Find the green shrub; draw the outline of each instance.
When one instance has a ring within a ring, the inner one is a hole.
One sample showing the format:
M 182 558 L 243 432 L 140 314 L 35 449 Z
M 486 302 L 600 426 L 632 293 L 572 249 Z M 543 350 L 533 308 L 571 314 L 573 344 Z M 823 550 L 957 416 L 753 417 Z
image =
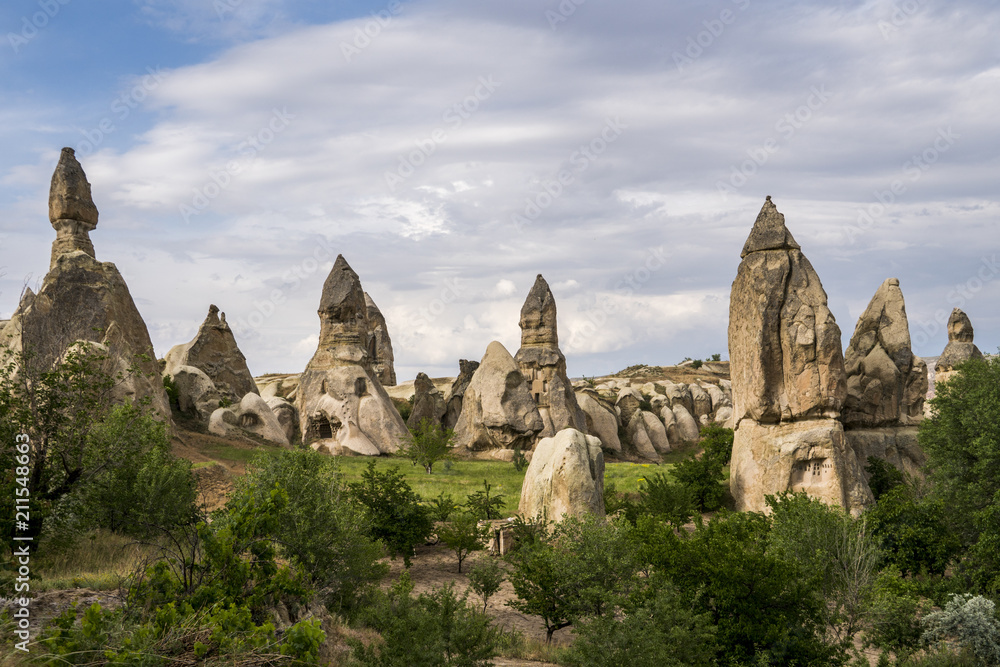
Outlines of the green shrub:
M 695 514 L 693 493 L 690 488 L 672 480 L 665 473 L 656 473 L 642 479 L 639 492 L 640 500 L 635 509 L 636 514 L 646 514 L 663 519 L 672 525 L 678 528 L 689 522 Z
M 421 420 L 415 431 L 410 434 L 400 450 L 400 454 L 407 457 L 416 465 L 420 465 L 431 475 L 434 463 L 440 460 L 445 460 L 449 458 L 453 445 L 452 440 L 455 433 L 450 429 L 445 429 L 439 424 L 426 418 Z
M 489 528 L 480 528 L 478 519 L 469 512 L 461 512 L 455 518 L 439 527 L 438 536 L 442 542 L 456 553 L 458 561 L 458 573 L 462 572 L 462 563 L 469 553 L 485 549 L 484 541 L 490 533 Z
M 963 651 L 972 655 L 984 665 L 1000 665 L 1000 624 L 996 617 L 995 604 L 983 596 L 954 595 L 943 610 L 928 614 L 921 619 L 924 629 L 923 640 L 933 644 L 948 640 L 954 641 Z
M 491 497 L 490 494 L 492 487 L 487 480 L 484 479 L 484 490 L 477 491 L 467 497 L 466 507 L 471 514 L 479 520 L 493 520 L 502 518 L 501 510 L 504 504 L 504 496 L 499 494 Z
M 733 430 L 710 424 L 702 429 L 702 444 L 704 451 L 700 457 L 693 453 L 675 465 L 673 473 L 678 483 L 689 491 L 695 507 L 703 511 L 714 511 L 720 509 L 726 491 L 721 484 L 724 480 L 723 468 L 728 463 L 731 456 L 733 437 Z
M 487 611 L 488 599 L 498 592 L 505 578 L 505 574 L 500 561 L 492 556 L 487 556 L 476 561 L 472 566 L 468 575 L 471 589 L 483 600 L 483 614 Z
M 362 481 L 349 484 L 350 494 L 366 508 L 369 521 L 369 533 L 372 538 L 382 541 L 391 556 L 402 556 L 406 567 L 410 566 L 415 546 L 424 542 L 432 531 L 433 527 L 430 510 L 420 504 L 420 497 L 413 491 L 397 468 L 390 469 L 383 473 L 376 469 L 374 461 L 370 461 L 362 477 Z

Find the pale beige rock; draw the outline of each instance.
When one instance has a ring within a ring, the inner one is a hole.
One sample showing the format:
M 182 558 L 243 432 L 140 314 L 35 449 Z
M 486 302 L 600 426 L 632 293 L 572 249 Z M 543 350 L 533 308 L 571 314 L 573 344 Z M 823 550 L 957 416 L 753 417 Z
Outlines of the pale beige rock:
M 289 442 L 278 419 L 264 400 L 257 393 L 247 393 L 239 404 L 226 408 L 219 408 L 211 415 L 208 428 L 210 433 L 224 437 L 235 435 L 242 431 L 256 435 L 268 441 L 287 446 Z
M 842 425 L 837 420 L 820 418 L 780 424 L 759 424 L 750 419 L 740 420 L 735 433 L 730 479 L 730 487 L 738 511 L 767 511 L 765 496 L 787 491 L 804 492 L 828 504 L 842 506 L 855 515 L 872 502 L 872 497 L 854 453 L 847 443 Z
M 677 436 L 680 442 L 690 443 L 697 442 L 700 438 L 700 429 L 698 423 L 683 405 L 678 404 L 673 407 L 672 411 L 675 419 Z
M 714 422 L 729 428 L 733 428 L 734 426 L 732 422 L 733 418 L 732 406 L 721 406 L 716 412 L 714 416 Z
M 526 381 L 544 424 L 539 436 L 548 437 L 565 428 L 585 429 L 585 418 L 577 403 L 574 390 L 567 374 L 565 358 L 558 346 L 557 317 L 555 300 L 545 279 L 539 274 L 522 307 L 520 316 L 521 346 L 515 357 L 522 375 Z
M 856 455 L 859 467 L 863 469 L 867 466 L 868 458 L 872 456 L 885 460 L 900 470 L 914 478 L 922 479 L 925 474 L 926 456 L 918 444 L 918 428 L 914 426 L 897 426 L 868 429 L 852 429 L 844 431 L 848 445 Z
M 276 396 L 264 399 L 275 415 L 279 422 L 289 443 L 296 442 L 295 434 L 299 424 L 299 418 L 298 411 L 294 405 L 284 398 Z
M 626 427 L 626 431 L 631 447 L 631 454 L 643 460 L 659 462 L 661 459 L 654 445 L 647 429 L 647 425 L 643 415 L 643 411 L 637 410 L 633 414 Z
M 218 307 L 213 304 L 194 338 L 188 343 L 175 346 L 165 355 L 166 366 L 164 374 L 174 376 L 176 369 L 182 366 L 193 366 L 203 371 L 212 381 L 216 388 L 222 396 L 233 402 L 238 402 L 246 393 L 259 393 L 254 379 L 247 366 L 245 357 L 239 348 L 234 335 L 226 321 L 224 312 L 220 315 Z
M 664 387 L 665 396 L 669 399 L 671 407 L 679 405 L 683 406 L 690 415 L 694 410 L 694 404 L 692 395 L 688 385 L 684 384 L 674 383 Z
M 412 411 L 407 421 L 407 426 L 412 431 L 416 429 L 422 421 L 426 420 L 433 424 L 441 425 L 446 412 L 446 407 L 444 399 L 441 393 L 427 375 L 421 372 L 417 374 L 414 384 L 415 393 Z
M 397 385 L 396 376 L 394 368 L 394 355 L 386 321 L 378 307 L 366 291 L 364 294 L 369 325 L 369 333 L 368 346 L 371 359 L 372 370 L 381 384 L 386 387 Z
M 201 370 L 192 366 L 180 366 L 173 369 L 172 378 L 177 388 L 179 407 L 180 411 L 194 415 L 205 424 L 213 414 L 219 407 L 222 397 L 209 377 Z
M 94 258 L 95 252 L 88 233 L 97 227 L 99 214 L 92 198 L 91 187 L 81 166 L 75 157 L 73 148 L 63 148 L 51 181 L 49 199 L 49 220 L 57 232 L 57 237 L 53 244 L 50 263 L 50 269 L 54 266 L 59 256 L 76 251 L 81 251 Z
M 692 398 L 693 410 L 691 414 L 696 419 L 712 414 L 712 401 L 710 396 L 703 387 L 695 383 L 690 383 L 688 389 Z
M 732 287 L 730 306 L 729 341 L 735 418 L 738 422 L 746 417 L 764 424 L 821 417 L 838 418 L 846 393 L 846 381 L 839 329 L 827 305 L 827 296 L 816 273 L 785 227 L 783 218 L 769 198 L 763 206 L 742 253 L 743 259 Z
M 677 426 L 676 419 L 672 409 L 669 405 L 665 405 L 661 409 L 659 414 L 664 426 L 668 439 L 672 443 L 678 443 L 682 442 Z
M 443 421 L 445 428 L 455 429 L 462 409 L 462 404 L 465 392 L 471 382 L 472 376 L 480 364 L 476 361 L 463 360 L 459 360 L 459 375 L 455 378 L 445 396 L 446 406 L 446 411 Z
M 582 390 L 577 392 L 577 401 L 585 416 L 587 433 L 599 438 L 605 451 L 621 455 L 622 447 L 618 433 L 618 420 L 613 408 L 600 399 L 595 390 Z
M 543 439 L 537 444 L 523 482 L 518 513 L 525 517 L 559 521 L 564 516 L 580 517 L 589 514 L 604 516 L 605 512 L 603 497 L 604 475 L 604 460 L 600 441 L 595 436 L 588 436 L 574 429 L 564 429 L 552 437 Z
M 974 337 L 974 331 L 970 319 L 961 309 L 954 308 L 948 322 L 948 331 L 949 341 L 937 361 L 935 371 L 935 384 L 939 384 L 948 380 L 955 373 L 954 368 L 961 363 L 973 359 L 982 359 L 983 355 L 977 346 L 973 343 Z
M 644 422 L 647 435 L 657 453 L 664 454 L 671 452 L 671 445 L 664 424 L 652 413 L 642 410 L 639 414 Z
M 713 384 L 707 384 L 702 386 L 711 399 L 711 410 L 713 414 L 720 408 L 727 406 L 732 407 L 731 399 L 721 387 Z
M 904 302 L 898 279 L 889 278 L 879 287 L 865 311 L 860 318 L 845 355 L 845 365 L 847 376 L 847 395 L 842 414 L 842 421 L 849 428 L 910 424 L 922 419 L 924 396 L 927 390 L 927 376 L 926 365 L 912 353 Z
M 533 445 L 537 434 L 543 427 L 543 421 L 517 364 L 500 342 L 492 341 L 464 393 L 461 413 L 455 428 L 455 446 L 474 451 L 493 449 L 530 449 Z
M 643 399 L 640 393 L 635 388 L 627 387 L 620 390 L 615 404 L 621 424 L 629 424 L 634 414 L 640 410 L 640 404 Z
M 296 402 L 300 418 L 300 428 L 304 443 L 308 444 L 315 440 L 336 438 L 338 431 L 353 422 L 380 453 L 394 453 L 408 434 L 406 426 L 372 369 L 369 352 L 370 330 L 366 300 L 358 277 L 342 256 L 338 257 L 324 284 L 318 313 L 321 323 L 318 349 L 300 379 Z
M 301 374 L 272 374 L 261 376 L 254 378 L 255 383 L 259 390 L 259 394 L 266 399 L 277 397 L 283 398 L 290 402 L 295 402 L 297 395 Z

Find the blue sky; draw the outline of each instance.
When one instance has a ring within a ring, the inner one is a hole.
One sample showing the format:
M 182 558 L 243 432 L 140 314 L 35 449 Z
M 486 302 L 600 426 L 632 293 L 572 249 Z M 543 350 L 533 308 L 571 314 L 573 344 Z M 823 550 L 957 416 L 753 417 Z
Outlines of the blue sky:
M 61 146 L 74 146 L 92 184 L 102 221 L 92 236 L 99 259 L 115 262 L 125 277 L 160 355 L 191 338 L 212 302 L 227 313 L 254 373 L 300 371 L 315 349 L 319 290 L 337 252 L 345 255 L 388 320 L 400 377 L 455 374 L 459 358 L 479 359 L 491 339 L 518 348 L 518 311 L 538 272 L 546 276 L 558 300 L 561 342 L 572 375 L 606 373 L 634 363 L 664 364 L 726 352 L 728 295 L 742 245 L 766 194 L 771 195 L 822 280 L 847 344 L 857 318 L 885 277 L 900 278 L 917 354 L 936 355 L 946 343 L 943 321 L 956 305 L 968 312 L 984 352 L 1000 345 L 997 177 L 999 173 L 1000 10 L 994 2 L 846 2 L 521 0 L 378 2 L 251 0 L 15 1 L 0 7 L 0 75 L 5 93 L 0 101 L 0 318 L 10 317 L 24 284 L 34 286 L 46 272 L 53 231 L 46 221 L 47 186 Z

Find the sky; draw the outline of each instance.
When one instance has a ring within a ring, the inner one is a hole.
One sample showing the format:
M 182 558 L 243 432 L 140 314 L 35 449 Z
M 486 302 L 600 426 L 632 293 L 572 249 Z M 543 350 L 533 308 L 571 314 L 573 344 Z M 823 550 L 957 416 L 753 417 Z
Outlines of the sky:
M 321 286 L 337 254 L 343 254 L 387 319 L 399 380 L 457 374 L 459 358 L 480 359 L 492 339 L 517 352 L 519 309 L 539 272 L 549 281 L 558 306 L 560 343 L 571 376 L 608 374 L 633 364 L 666 365 L 719 353 L 726 360 L 729 294 L 742 246 L 768 194 L 823 282 L 846 345 L 866 304 L 886 277 L 900 279 L 916 354 L 937 356 L 946 344 L 946 319 L 955 306 L 970 315 L 980 349 L 993 353 L 1000 344 L 1000 121 L 1000 5 L 994 2 L 717 0 L 706 2 L 635 0 L 355 0 L 7 0 L 0 8 L 0 319 L 10 318 L 25 284 L 36 289 L 47 270 L 53 231 L 47 220 L 48 186 L 62 146 L 74 147 L 91 183 L 101 222 L 91 236 L 99 259 L 117 264 L 148 327 L 157 355 L 191 339 L 213 303 L 225 312 L 253 374 L 302 371 L 317 348 Z

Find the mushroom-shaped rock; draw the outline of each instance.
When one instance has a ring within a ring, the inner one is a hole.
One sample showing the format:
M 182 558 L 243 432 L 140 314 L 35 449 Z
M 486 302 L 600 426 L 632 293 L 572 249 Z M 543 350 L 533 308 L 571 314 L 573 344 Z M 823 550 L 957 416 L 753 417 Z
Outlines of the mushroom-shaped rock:
M 303 441 L 308 444 L 316 440 L 332 438 L 343 426 L 352 422 L 381 453 L 394 453 L 408 434 L 405 424 L 372 369 L 369 351 L 370 335 L 368 308 L 360 280 L 343 256 L 339 255 L 324 285 L 318 312 L 321 324 L 318 348 L 300 379 L 296 399 Z
M 927 388 L 927 366 L 911 352 L 909 331 L 903 298 L 898 279 L 889 278 L 879 288 L 859 320 L 845 355 L 848 393 L 841 418 L 847 428 L 913 424 L 922 416 L 924 398 Z
M 435 425 L 441 425 L 446 411 L 446 406 L 440 391 L 435 387 L 433 381 L 423 372 L 417 374 L 414 384 L 415 393 L 412 411 L 407 421 L 407 426 L 411 431 L 419 427 L 422 421 L 426 420 Z
M 956 307 L 952 312 L 948 322 L 948 343 L 936 363 L 935 370 L 935 382 L 939 383 L 947 380 L 953 373 L 955 367 L 961 363 L 973 359 L 983 359 L 983 354 L 973 342 L 974 334 L 972 323 L 966 314 Z
M 242 431 L 256 435 L 268 441 L 287 446 L 289 442 L 278 419 L 264 400 L 257 394 L 248 392 L 238 404 L 230 407 L 221 407 L 211 414 L 209 425 L 209 432 L 223 437 L 237 434 Z
M 385 318 L 369 294 L 365 291 L 364 295 L 366 302 L 367 317 L 369 324 L 369 354 L 372 359 L 372 368 L 377 378 L 383 386 L 389 387 L 397 384 L 394 366 L 394 358 L 391 340 Z
M 474 451 L 494 449 L 530 449 L 543 426 L 543 422 L 527 385 L 517 364 L 500 342 L 494 340 L 489 345 L 464 394 L 461 413 L 455 428 L 455 438 L 456 446 Z
M 564 429 L 552 437 L 542 439 L 536 447 L 523 482 L 518 513 L 525 517 L 559 521 L 563 516 L 580 517 L 588 513 L 604 517 L 605 511 L 603 498 L 604 476 L 604 460 L 600 442 L 595 436 L 588 436 L 574 429 Z
M 186 344 L 174 346 L 165 356 L 166 366 L 164 374 L 174 376 L 177 368 L 184 366 L 193 366 L 200 369 L 210 378 L 221 395 L 234 403 L 248 393 L 258 393 L 258 389 L 246 363 L 246 359 L 237 344 L 234 334 L 225 319 L 225 313 L 220 314 L 218 307 L 213 304 L 194 338 Z
M 96 228 L 99 214 L 92 197 L 91 187 L 73 149 L 68 147 L 62 149 L 59 161 L 52 177 L 49 198 L 49 220 L 58 233 L 52 248 L 50 267 L 54 266 L 58 256 L 76 251 L 82 251 L 91 257 L 95 257 L 94 248 L 88 234 Z
M 587 433 L 599 438 L 605 451 L 621 455 L 622 447 L 618 433 L 618 419 L 612 407 L 602 401 L 595 391 L 591 390 L 577 391 L 577 401 L 584 413 L 585 417 Z
M 539 274 L 521 310 L 520 325 L 522 331 L 520 348 L 514 358 L 527 382 L 544 424 L 540 436 L 547 437 L 564 428 L 585 429 L 585 418 L 577 403 L 575 393 L 567 374 L 565 357 L 558 347 L 557 322 L 555 301 L 547 282 Z

